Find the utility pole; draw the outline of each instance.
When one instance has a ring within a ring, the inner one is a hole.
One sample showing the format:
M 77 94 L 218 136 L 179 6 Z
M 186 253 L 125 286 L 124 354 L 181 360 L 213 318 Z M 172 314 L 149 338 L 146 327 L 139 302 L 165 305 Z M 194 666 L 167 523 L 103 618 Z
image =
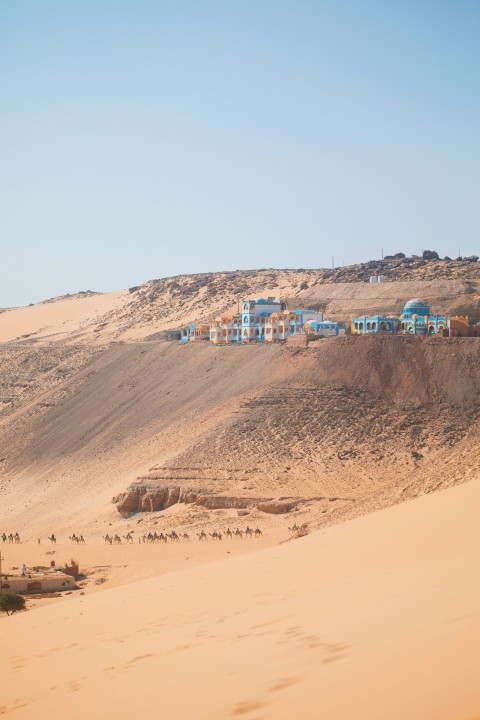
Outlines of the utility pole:
M 332 254 L 332 270 L 335 269 L 334 257 Z
M 383 263 L 384 257 L 384 250 L 382 247 L 381 252 L 381 257 Z

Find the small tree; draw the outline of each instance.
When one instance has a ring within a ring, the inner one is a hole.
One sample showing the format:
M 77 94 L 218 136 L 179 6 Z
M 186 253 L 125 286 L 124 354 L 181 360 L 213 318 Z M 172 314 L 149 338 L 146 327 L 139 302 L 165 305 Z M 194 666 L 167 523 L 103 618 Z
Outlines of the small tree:
M 4 612 L 8 615 L 12 614 L 18 611 L 25 610 L 25 601 L 24 597 L 18 594 L 10 592 L 4 591 L 0 591 L 0 612 Z

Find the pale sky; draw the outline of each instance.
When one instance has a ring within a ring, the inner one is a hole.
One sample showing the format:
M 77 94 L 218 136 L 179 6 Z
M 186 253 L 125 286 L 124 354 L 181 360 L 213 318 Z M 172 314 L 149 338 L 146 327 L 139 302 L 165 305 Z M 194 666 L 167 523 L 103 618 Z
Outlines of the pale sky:
M 476 0 L 363 0 L 217 0 L 81 0 L 1 0 L 0 5 L 0 307 L 19 305 L 78 290 L 107 291 L 137 285 L 149 279 L 184 273 L 272 267 L 319 267 L 357 262 L 401 251 L 409 255 L 429 248 L 450 256 L 480 254 L 480 3 Z

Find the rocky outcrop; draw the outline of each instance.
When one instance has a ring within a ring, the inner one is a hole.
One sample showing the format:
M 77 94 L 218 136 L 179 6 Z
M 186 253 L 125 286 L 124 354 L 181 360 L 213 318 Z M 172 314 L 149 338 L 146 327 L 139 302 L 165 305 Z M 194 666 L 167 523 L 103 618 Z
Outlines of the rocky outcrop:
M 117 504 L 117 509 L 122 517 L 127 517 L 137 512 L 154 512 L 164 510 L 178 503 L 192 503 L 198 498 L 198 491 L 177 486 L 169 486 L 153 487 L 143 484 L 134 483 L 126 491 L 113 498 L 112 502 Z
M 260 500 L 257 498 L 251 498 L 222 496 L 200 495 L 195 499 L 195 504 L 203 506 L 209 509 L 247 509 L 254 508 Z
M 122 517 L 127 517 L 138 512 L 155 512 L 162 511 L 178 503 L 193 504 L 204 507 L 209 510 L 224 509 L 250 509 L 257 508 L 266 513 L 279 514 L 289 512 L 296 507 L 299 500 L 285 499 L 257 498 L 226 496 L 216 496 L 207 491 L 176 486 L 151 486 L 141 483 L 133 483 L 126 491 L 112 498 L 112 502 L 117 505 L 117 509 Z
M 257 509 L 263 512 L 270 514 L 284 514 L 290 512 L 295 509 L 299 501 L 298 500 L 273 500 L 262 502 L 257 505 Z

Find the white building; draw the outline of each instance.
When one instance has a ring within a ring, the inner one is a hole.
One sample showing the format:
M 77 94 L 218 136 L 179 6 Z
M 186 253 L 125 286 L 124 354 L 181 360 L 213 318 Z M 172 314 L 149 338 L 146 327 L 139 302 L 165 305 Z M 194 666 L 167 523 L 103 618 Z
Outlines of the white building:
M 245 300 L 241 304 L 241 314 L 219 316 L 210 327 L 210 340 L 216 344 L 283 341 L 293 336 L 304 333 L 305 324 L 310 322 L 317 323 L 324 323 L 324 312 L 306 309 L 287 310 L 285 303 L 278 299 L 270 297 L 266 299 L 261 298 Z M 332 328 L 327 334 L 334 334 Z

